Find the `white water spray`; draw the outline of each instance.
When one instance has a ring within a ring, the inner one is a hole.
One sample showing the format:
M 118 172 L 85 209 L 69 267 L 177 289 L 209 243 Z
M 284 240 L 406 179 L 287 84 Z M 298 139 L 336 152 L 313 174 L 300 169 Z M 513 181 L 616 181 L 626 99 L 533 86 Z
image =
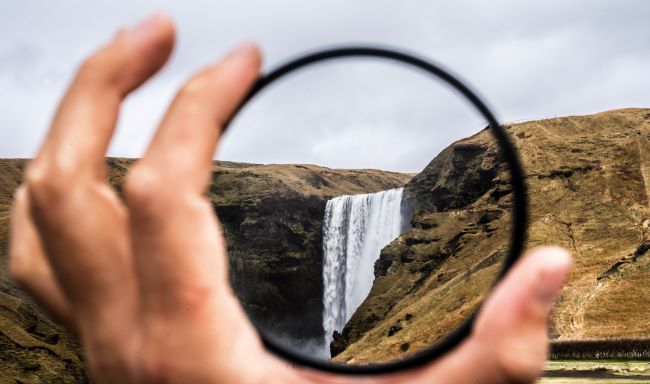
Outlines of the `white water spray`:
M 401 228 L 401 215 L 400 208 L 403 189 L 399 188 L 370 194 L 349 195 L 333 198 L 327 202 L 323 224 L 323 259 L 324 302 L 323 325 L 325 332 L 325 346 L 328 351 L 334 330 L 341 332 L 345 324 L 369 293 L 374 279 L 374 264 L 380 254 L 381 249 L 398 236 Z

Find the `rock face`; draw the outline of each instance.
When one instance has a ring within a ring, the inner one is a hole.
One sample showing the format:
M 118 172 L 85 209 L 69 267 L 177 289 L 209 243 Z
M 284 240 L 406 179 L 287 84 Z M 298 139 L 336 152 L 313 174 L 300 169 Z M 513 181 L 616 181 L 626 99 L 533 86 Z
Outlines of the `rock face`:
M 650 285 L 646 283 L 650 264 L 650 109 L 625 109 L 588 116 L 559 118 L 528 122 L 506 127 L 519 151 L 526 172 L 531 214 L 528 246 L 559 244 L 571 250 L 575 259 L 573 272 L 554 309 L 551 324 L 551 336 L 558 340 L 572 339 L 650 337 Z M 376 279 L 370 294 L 331 346 L 338 362 L 363 363 L 398 359 L 430 345 L 462 322 L 477 307 L 499 271 L 499 264 L 507 250 L 510 230 L 509 221 L 511 198 L 507 169 L 498 157 L 498 152 L 490 133 L 486 130 L 453 144 L 434 159 L 423 172 L 414 177 L 405 188 L 406 201 L 413 210 L 412 229 L 384 248 L 375 266 Z
M 232 283 L 246 310 L 255 321 L 266 328 L 297 339 L 322 338 L 322 222 L 326 201 L 333 196 L 380 191 L 404 185 L 413 175 L 370 170 L 335 170 L 309 165 L 261 165 L 221 162 L 214 166 L 212 183 L 208 194 L 219 216 L 229 251 Z M 7 276 L 7 260 L 9 213 L 14 191 L 21 181 L 26 162 L 22 160 L 0 160 L 0 307 L 0 383 L 81 383 L 88 382 L 77 343 L 45 315 L 40 308 L 10 282 Z M 109 181 L 120 193 L 124 176 L 133 161 L 126 159 L 107 159 Z
M 260 325 L 276 334 L 301 340 L 310 339 L 322 339 L 323 286 L 322 273 L 322 224 L 327 200 L 337 195 L 376 192 L 404 185 L 413 175 L 367 170 L 334 170 L 308 165 L 271 165 L 267 166 L 232 164 L 225 164 L 215 168 L 210 195 L 224 230 L 230 255 L 231 281 L 234 289 L 250 316 Z
M 507 252 L 511 206 L 511 190 L 506 166 L 500 159 L 498 148 L 486 130 L 476 135 L 454 144 L 443 151 L 419 174 L 406 185 L 404 191 L 403 212 L 412 212 L 412 229 L 404 233 L 382 250 L 375 264 L 375 281 L 369 295 L 346 325 L 341 334 L 337 334 L 330 348 L 336 361 L 354 364 L 359 364 L 391 360 L 424 348 L 457 326 L 475 310 L 500 270 L 500 262 Z

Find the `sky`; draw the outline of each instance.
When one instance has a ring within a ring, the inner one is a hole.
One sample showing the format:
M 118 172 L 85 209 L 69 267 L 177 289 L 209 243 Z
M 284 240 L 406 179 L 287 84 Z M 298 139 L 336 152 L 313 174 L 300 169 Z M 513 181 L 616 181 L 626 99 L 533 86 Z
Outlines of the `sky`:
M 136 1 L 29 0 L 0 2 L 0 157 L 32 157 L 38 148 L 61 96 L 82 59 L 112 36 L 120 26 L 131 25 L 156 10 L 166 11 L 176 22 L 178 37 L 173 57 L 162 72 L 126 100 L 109 156 L 140 157 L 175 91 L 194 72 L 217 59 L 242 40 L 257 41 L 264 54 L 264 71 L 302 52 L 325 46 L 358 43 L 398 47 L 443 64 L 461 77 L 488 102 L 502 122 L 570 115 L 586 114 L 624 107 L 648 107 L 650 103 L 650 2 L 643 0 L 545 0 L 516 0 L 394 1 L 376 0 L 248 1 Z M 307 69 L 270 88 L 241 111 L 218 149 L 218 159 L 264 163 L 310 163 L 339 168 L 376 168 L 409 172 L 421 170 L 443 147 L 482 128 L 486 123 L 457 94 L 422 74 L 394 64 L 365 60 L 346 60 Z

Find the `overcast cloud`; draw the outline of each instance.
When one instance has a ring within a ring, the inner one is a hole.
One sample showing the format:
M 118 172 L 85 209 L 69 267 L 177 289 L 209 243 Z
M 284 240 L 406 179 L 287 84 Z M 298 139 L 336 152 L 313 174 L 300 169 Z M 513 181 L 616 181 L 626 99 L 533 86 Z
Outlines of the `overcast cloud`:
M 166 10 L 177 23 L 178 39 L 174 57 L 160 74 L 126 101 L 110 155 L 139 157 L 173 93 L 192 72 L 216 59 L 241 40 L 256 40 L 263 50 L 266 69 L 297 53 L 322 46 L 356 42 L 398 46 L 437 60 L 463 77 L 486 98 L 502 121 L 593 113 L 614 108 L 647 106 L 650 102 L 650 2 L 642 0 L 454 1 L 313 0 L 309 1 L 114 1 L 3 1 L 0 5 L 0 157 L 30 157 L 36 152 L 58 100 L 82 58 L 113 35 L 118 27 L 132 24 L 155 10 Z M 239 117 L 222 146 L 219 158 L 256 162 L 303 162 L 338 167 L 369 167 L 407 171 L 420 170 L 442 147 L 481 128 L 485 123 L 449 91 L 417 74 L 395 67 L 360 61 L 334 63 L 298 74 L 262 95 Z

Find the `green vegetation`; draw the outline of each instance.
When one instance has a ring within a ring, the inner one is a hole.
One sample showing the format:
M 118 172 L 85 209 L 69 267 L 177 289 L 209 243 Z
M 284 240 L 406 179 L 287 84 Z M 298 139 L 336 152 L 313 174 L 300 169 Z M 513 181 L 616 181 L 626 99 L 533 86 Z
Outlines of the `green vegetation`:
M 562 384 L 585 383 L 612 384 L 635 384 L 644 381 L 650 380 L 650 361 L 626 360 L 560 360 L 558 361 L 550 361 L 545 364 L 543 377 L 537 382 L 541 384 Z
M 602 339 L 580 340 L 564 340 L 554 341 L 551 345 L 551 351 L 550 356 L 552 360 L 572 359 L 576 360 L 589 359 L 643 359 L 650 360 L 650 338 L 622 338 L 620 339 Z

